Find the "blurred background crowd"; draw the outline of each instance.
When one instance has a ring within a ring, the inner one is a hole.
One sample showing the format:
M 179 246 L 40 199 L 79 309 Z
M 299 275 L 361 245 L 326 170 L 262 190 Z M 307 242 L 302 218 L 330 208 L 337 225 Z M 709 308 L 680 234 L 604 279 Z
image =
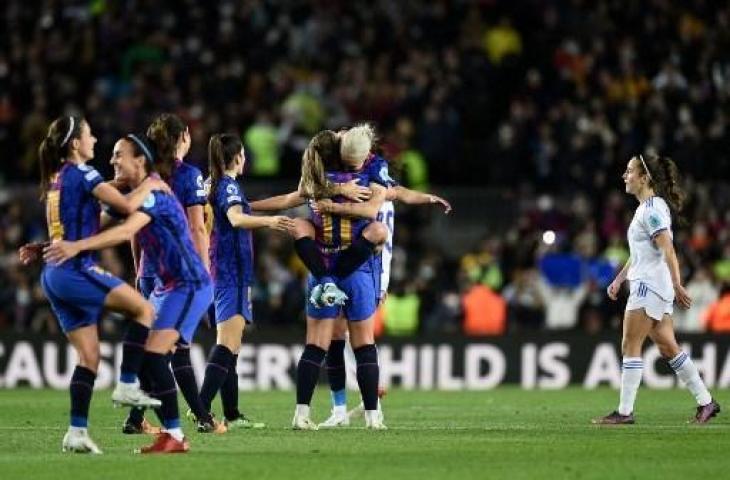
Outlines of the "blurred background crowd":
M 674 230 L 685 283 L 696 302 L 688 312 L 676 312 L 677 331 L 730 332 L 730 3 L 726 1 L 595 0 L 501 2 L 496 0 L 408 1 L 265 0 L 215 1 L 92 0 L 27 2 L 8 0 L 0 5 L 0 265 L 0 330 L 54 332 L 58 330 L 38 285 L 38 268 L 20 268 L 15 251 L 23 242 L 45 238 L 43 211 L 37 200 L 37 148 L 52 118 L 63 113 L 83 113 L 98 138 L 95 166 L 109 176 L 108 160 L 114 140 L 125 133 L 144 130 L 152 117 L 167 110 L 178 114 L 190 125 L 194 145 L 186 160 L 205 169 L 208 135 L 221 131 L 237 132 L 245 141 L 249 165 L 242 185 L 250 198 L 261 198 L 296 188 L 302 150 L 315 132 L 369 120 L 379 129 L 381 147 L 401 182 L 410 188 L 435 191 L 453 201 L 454 213 L 446 218 L 434 207 L 398 207 L 390 294 L 381 315 L 383 331 L 393 335 L 454 332 L 497 335 L 528 331 L 575 330 L 591 334 L 619 328 L 623 303 L 608 301 L 604 287 L 628 255 L 625 232 L 637 203 L 624 193 L 621 175 L 629 158 L 640 151 L 670 155 L 680 167 L 688 196 L 687 225 Z M 304 269 L 293 253 L 291 241 L 274 234 L 257 234 L 255 314 L 259 326 L 301 327 Z M 127 248 L 103 252 L 103 264 L 112 271 L 131 280 L 133 274 Z

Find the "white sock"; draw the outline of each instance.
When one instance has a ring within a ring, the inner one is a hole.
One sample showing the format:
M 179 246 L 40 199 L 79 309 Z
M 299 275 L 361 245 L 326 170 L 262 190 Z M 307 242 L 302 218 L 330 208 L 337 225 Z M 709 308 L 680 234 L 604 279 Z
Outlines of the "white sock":
M 332 413 L 337 416 L 345 416 L 347 413 L 347 406 L 345 405 L 334 405 L 332 409 Z
M 295 411 L 295 415 L 300 417 L 309 418 L 310 416 L 310 407 L 309 405 L 301 404 L 297 404 L 296 407 Z
M 71 432 L 85 434 L 88 428 L 84 427 L 69 426 L 69 427 L 68 431 Z
M 177 428 L 166 429 L 166 432 L 171 435 L 174 439 L 181 442 L 184 438 L 183 430 L 179 427 L 175 427 Z
M 643 369 L 643 359 L 640 357 L 624 357 L 622 364 L 621 386 L 620 397 L 620 401 L 618 409 L 618 413 L 622 415 L 628 415 L 633 412 L 637 391 L 641 381 Z
M 687 353 L 682 351 L 676 356 L 669 360 L 669 365 L 675 372 L 678 378 L 684 383 L 695 398 L 698 404 L 702 406 L 710 403 L 712 399 L 711 395 L 705 385 L 699 374 L 698 370 Z

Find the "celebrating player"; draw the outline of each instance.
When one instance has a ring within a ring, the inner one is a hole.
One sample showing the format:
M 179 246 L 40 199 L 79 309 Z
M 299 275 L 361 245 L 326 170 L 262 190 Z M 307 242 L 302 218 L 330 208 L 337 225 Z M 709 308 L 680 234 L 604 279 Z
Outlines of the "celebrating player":
M 87 427 L 89 407 L 100 358 L 97 323 L 104 309 L 119 311 L 133 319 L 124 344 L 120 381 L 112 395 L 112 400 L 121 404 L 145 406 L 158 406 L 160 402 L 145 395 L 136 385 L 136 377 L 143 359 L 142 347 L 147 337 L 154 315 L 153 307 L 133 289 L 122 281 L 99 267 L 94 254 L 87 252 L 62 265 L 46 265 L 42 272 L 41 285 L 64 332 L 78 354 L 78 360 L 70 384 L 71 408 L 70 426 L 62 442 L 63 451 L 102 453 L 88 435 Z M 93 158 L 95 141 L 88 122 L 79 117 L 68 116 L 56 119 L 50 126 L 48 132 L 39 149 L 42 197 L 45 201 L 49 238 L 53 244 L 67 240 L 76 241 L 95 234 L 101 225 L 99 200 L 124 213 L 134 212 L 154 188 L 161 188 L 161 184 L 152 179 L 138 183 L 134 192 L 126 197 L 110 184 L 104 182 L 99 173 L 86 163 Z M 27 262 L 35 256 L 37 248 L 27 247 L 21 251 L 21 260 Z
M 251 306 L 251 290 L 253 282 L 253 251 L 252 230 L 265 227 L 286 233 L 294 228 L 293 220 L 285 216 L 252 216 L 248 202 L 236 178 L 243 174 L 245 155 L 241 141 L 236 135 L 226 134 L 212 135 L 209 144 L 209 156 L 210 186 L 209 201 L 212 208 L 213 220 L 210 254 L 211 273 L 215 284 L 214 297 L 217 338 L 216 344 L 210 352 L 200 396 L 206 409 L 210 411 L 212 400 L 220 389 L 225 423 L 230 428 L 262 428 L 264 424 L 250 421 L 238 408 L 238 376 L 236 372 L 236 365 L 245 325 L 253 322 Z M 228 389 L 221 388 L 226 382 Z

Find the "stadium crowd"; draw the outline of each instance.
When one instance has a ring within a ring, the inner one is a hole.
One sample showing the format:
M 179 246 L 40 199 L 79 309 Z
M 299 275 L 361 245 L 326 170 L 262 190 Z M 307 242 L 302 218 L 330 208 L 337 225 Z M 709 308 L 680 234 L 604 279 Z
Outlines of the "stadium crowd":
M 654 151 L 672 156 L 685 176 L 688 224 L 675 235 L 686 283 L 696 305 L 676 319 L 678 331 L 730 331 L 730 242 L 729 138 L 730 68 L 730 6 L 725 2 L 617 2 L 613 0 L 548 2 L 447 1 L 367 2 L 377 8 L 361 9 L 362 2 L 274 1 L 208 2 L 182 1 L 171 11 L 164 2 L 23 2 L 12 0 L 0 6 L 0 146 L 5 156 L 0 168 L 0 329 L 52 331 L 57 328 L 37 285 L 37 272 L 18 267 L 15 251 L 22 242 L 45 236 L 43 214 L 31 187 L 16 188 L 37 179 L 37 147 L 52 117 L 63 112 L 79 112 L 89 119 L 99 140 L 96 165 L 104 172 L 112 143 L 123 133 L 137 130 L 161 111 L 175 111 L 191 125 L 194 146 L 186 160 L 205 168 L 205 150 L 210 132 L 230 129 L 243 135 L 251 164 L 245 181 L 262 185 L 272 179 L 297 184 L 301 152 L 315 131 L 371 120 L 382 134 L 382 148 L 408 187 L 477 186 L 501 191 L 519 213 L 509 225 L 495 228 L 488 218 L 471 218 L 472 223 L 485 225 L 481 242 L 454 252 L 435 247 L 424 228 L 433 212 L 398 210 L 391 290 L 384 314 L 386 333 L 399 334 L 458 331 L 495 334 L 548 329 L 578 329 L 592 333 L 618 328 L 622 304 L 608 301 L 601 275 L 583 275 L 566 283 L 550 280 L 543 261 L 546 255 L 563 255 L 618 264 L 627 259 L 625 232 L 635 205 L 623 191 L 620 176 L 631 154 Z M 263 325 L 301 324 L 304 270 L 284 237 L 257 235 L 257 287 L 253 296 L 257 321 Z M 127 252 L 109 250 L 103 262 L 112 272 L 131 277 Z

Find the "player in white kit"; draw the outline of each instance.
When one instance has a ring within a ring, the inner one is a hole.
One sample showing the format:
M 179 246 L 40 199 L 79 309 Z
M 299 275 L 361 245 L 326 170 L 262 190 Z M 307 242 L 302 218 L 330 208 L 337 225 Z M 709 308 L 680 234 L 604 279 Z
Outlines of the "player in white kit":
M 684 196 L 679 187 L 679 172 L 674 162 L 666 157 L 637 155 L 630 160 L 623 176 L 626 192 L 635 196 L 639 203 L 628 230 L 630 258 L 607 289 L 609 298 L 616 301 L 622 282 L 629 280 L 630 290 L 623 321 L 621 390 L 618 410 L 592 421 L 599 424 L 631 424 L 635 422 L 633 412 L 635 399 L 643 371 L 642 347 L 647 335 L 657 345 L 659 352 L 696 399 L 698 405 L 693 423 L 706 423 L 720 412 L 720 406 L 712 398 L 689 355 L 681 350 L 676 342 L 671 315 L 674 301 L 682 308 L 689 308 L 691 299 L 682 285 L 677 257 L 673 246 L 672 215 L 680 216 Z
M 331 416 L 318 426 L 322 428 L 330 428 L 350 425 L 350 418 L 362 414 L 363 410 L 362 402 L 356 407 L 348 412 L 345 384 L 346 375 L 345 360 L 345 354 L 350 357 L 350 364 L 354 365 L 354 355 L 351 348 L 346 348 L 347 342 L 347 331 L 346 324 L 336 326 L 332 341 L 328 350 L 326 360 L 327 373 L 331 388 L 332 410 Z M 380 265 L 379 283 L 380 303 L 385 301 L 389 284 L 392 256 L 394 229 L 394 199 L 409 204 L 440 204 L 444 209 L 444 213 L 448 214 L 451 210 L 450 204 L 442 198 L 433 194 L 414 191 L 399 185 L 388 176 L 387 165 L 384 161 L 383 166 L 387 171 L 381 172 L 381 176 L 391 180 L 386 199 L 383 203 L 377 215 L 377 221 L 387 226 L 387 239 L 376 262 Z M 379 396 L 383 396 L 384 390 L 380 387 Z M 377 408 L 380 409 L 380 401 Z

